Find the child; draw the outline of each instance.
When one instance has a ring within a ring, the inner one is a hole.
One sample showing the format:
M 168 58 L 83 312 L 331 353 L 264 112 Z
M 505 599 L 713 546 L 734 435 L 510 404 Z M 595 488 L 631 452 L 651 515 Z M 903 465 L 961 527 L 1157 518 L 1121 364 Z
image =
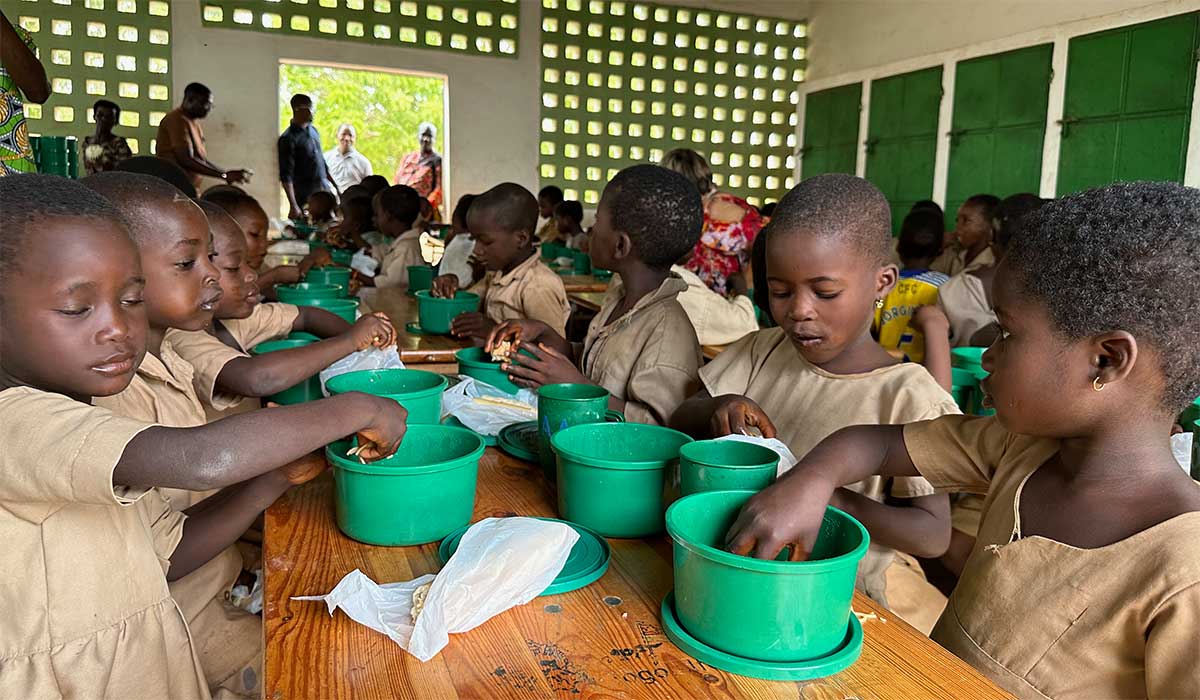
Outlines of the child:
M 478 196 L 471 204 L 467 217 L 468 227 L 475 241 L 474 256 L 485 265 L 488 272 L 470 291 L 480 295 L 482 312 L 463 313 L 454 319 L 451 330 L 455 336 L 470 338 L 481 346 L 497 324 L 516 319 L 531 319 L 545 324 L 556 333 L 564 334 L 570 311 L 564 284 L 559 276 L 542 263 L 534 246 L 534 229 L 537 219 L 537 204 L 532 194 L 523 187 L 514 183 L 503 183 Z M 435 278 L 432 292 L 439 297 L 452 297 L 458 289 L 458 278 L 454 275 L 443 275 Z
M 769 559 L 790 542 L 797 560 L 811 550 L 826 502 L 835 486 L 880 474 L 896 477 L 922 475 L 941 489 L 987 494 L 978 539 L 933 638 L 1015 696 L 1045 698 L 1200 698 L 1196 632 L 1200 619 L 1200 487 L 1179 468 L 1165 439 L 1178 412 L 1200 392 L 1200 324 L 1196 320 L 1200 291 L 1194 276 L 1200 265 L 1200 191 L 1172 183 L 1117 183 L 1050 202 L 1029 216 L 995 275 L 995 301 L 1002 334 L 982 360 L 990 375 L 983 385 L 998 415 L 987 418 L 948 417 L 904 426 L 861 426 L 842 430 L 818 446 L 789 474 L 750 500 L 727 537 L 733 551 Z
M 560 237 L 568 248 L 579 250 L 587 250 L 587 235 L 581 227 L 583 212 L 581 204 L 574 200 L 566 200 L 556 206 L 554 212 L 554 223 Z
M 374 221 L 377 229 L 382 235 L 395 239 L 387 248 L 380 250 L 372 249 L 372 256 L 381 263 L 375 278 L 364 278 L 365 286 L 386 287 L 408 287 L 408 266 L 425 264 L 421 255 L 420 238 L 423 228 L 420 220 L 421 198 L 415 190 L 405 185 L 395 185 L 375 195 L 373 201 Z
M 365 248 L 370 249 L 372 244 L 365 239 L 364 235 L 372 231 L 373 227 L 373 208 L 370 200 L 364 196 L 345 198 L 339 208 L 341 215 L 341 220 L 326 230 L 324 237 L 327 243 L 341 249 L 347 249 L 356 251 Z
M 995 260 L 990 249 L 994 231 L 992 222 L 995 209 L 1000 200 L 995 196 L 988 194 L 977 194 L 967 199 L 960 207 L 957 213 L 955 227 L 952 237 L 952 242 L 931 266 L 933 270 L 951 276 L 976 268 L 994 264 Z
M 674 415 L 673 426 L 698 438 L 759 431 L 766 437 L 779 437 L 798 458 L 840 427 L 861 424 L 894 424 L 960 412 L 950 397 L 921 366 L 898 361 L 881 348 L 869 334 L 874 310 L 895 285 L 897 270 L 890 262 L 890 208 L 884 196 L 869 182 L 849 175 L 826 174 L 807 179 L 784 196 L 776 208 L 766 240 L 766 272 L 772 315 L 780 327 L 759 331 L 730 346 L 699 372 L 705 389 L 685 402 Z M 894 550 L 931 558 L 945 551 L 950 535 L 949 501 L 924 480 L 870 478 L 838 492 L 838 505 L 862 521 L 871 533 L 872 547 L 859 567 L 858 587 L 917 627 L 929 630 L 945 599 L 914 569 L 894 557 Z M 900 499 L 899 506 L 884 505 L 885 499 Z M 899 589 L 888 584 L 894 578 L 905 584 Z
M 476 279 L 476 266 L 470 263 L 475 244 L 467 226 L 467 213 L 477 195 L 468 194 L 461 197 L 452 213 L 450 233 L 446 240 L 443 258 L 440 263 L 439 270 L 442 274 L 453 275 L 457 278 L 459 287 L 470 287 Z
M 121 417 L 89 404 L 90 398 L 122 392 L 146 350 L 147 312 L 142 303 L 142 269 L 123 219 L 106 199 L 74 181 L 39 174 L 0 178 L 0 411 L 0 529 L 4 532 L 5 614 L 0 620 L 5 672 L 0 674 L 1 697 L 208 697 L 209 685 L 198 659 L 199 649 L 166 584 L 187 575 L 233 543 L 259 513 L 289 486 L 319 474 L 323 461 L 305 456 L 327 442 L 358 431 L 373 460 L 394 450 L 404 431 L 404 411 L 394 402 L 358 394 L 248 415 L 194 429 L 176 429 Z M 153 486 L 200 490 L 231 485 L 209 508 L 183 513 L 171 509 Z
M 592 230 L 592 256 L 595 264 L 621 275 L 609 288 L 601 309 L 589 326 L 583 349 L 576 360 L 571 344 L 545 323 L 533 320 L 510 321 L 497 328 L 487 342 L 489 350 L 506 339 L 536 355 L 532 358 L 513 352 L 516 362 L 501 365 L 515 383 L 531 388 L 554 383 L 580 383 L 600 385 L 611 393 L 610 408 L 622 411 L 630 422 L 664 424 L 682 401 L 697 389 L 701 356 L 694 329 L 676 298 L 687 285 L 670 271 L 671 264 L 694 246 L 700 235 L 704 215 L 698 191 L 682 175 L 655 165 L 636 165 L 620 171 L 606 187 L 598 205 L 596 222 Z
M 880 345 L 886 349 L 900 352 L 907 361 L 919 363 L 924 362 L 925 350 L 924 337 L 914 329 L 912 322 L 914 314 L 921 306 L 936 305 L 938 298 L 938 290 L 950 277 L 932 270 L 930 266 L 940 253 L 943 235 L 941 217 L 927 209 L 908 214 L 902 223 L 897 250 L 902 264 L 897 285 L 884 299 L 882 307 L 876 310 L 873 331 Z
M 337 200 L 333 193 L 323 190 L 319 190 L 310 194 L 306 203 L 307 224 L 324 231 L 333 221 L 335 209 L 337 208 Z
M 254 274 L 244 263 L 244 238 L 236 223 L 223 210 L 208 202 L 201 202 L 213 235 L 214 263 L 219 272 L 223 294 L 214 311 L 214 321 L 210 327 L 199 331 L 170 330 L 166 335 L 177 353 L 194 369 L 193 385 L 209 421 L 262 407 L 258 398 L 280 392 L 312 376 L 342 357 L 373 344 L 376 334 L 387 342 L 396 334 L 385 318 L 365 316 L 352 326 L 340 317 L 319 308 L 278 303 L 260 304 Z M 293 332 L 308 332 L 329 340 L 301 347 L 253 356 L 248 352 L 259 343 L 284 337 Z
M 671 267 L 671 271 L 680 277 L 687 285 L 687 289 L 679 295 L 678 300 L 695 329 L 700 345 L 724 345 L 735 341 L 759 329 L 754 304 L 749 297 L 744 277 L 738 272 L 727 278 L 732 292 L 726 297 L 713 292 L 697 275 L 685 267 L 693 252 L 689 250 L 679 262 Z
M 564 193 L 560 187 L 549 185 L 540 190 L 537 197 L 538 212 L 541 218 L 545 220 L 545 224 L 536 230 L 539 243 L 558 241 L 561 237 L 555 223 L 555 207 L 564 201 Z

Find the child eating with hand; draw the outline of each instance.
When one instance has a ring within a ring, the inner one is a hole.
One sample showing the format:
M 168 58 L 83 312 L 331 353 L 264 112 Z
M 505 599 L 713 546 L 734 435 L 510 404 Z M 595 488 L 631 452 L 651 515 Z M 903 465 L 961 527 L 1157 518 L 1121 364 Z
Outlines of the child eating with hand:
M 905 425 L 850 427 L 835 433 L 810 452 L 790 473 L 749 501 L 726 538 L 732 551 L 771 559 L 790 543 L 794 560 L 812 551 L 825 507 L 837 487 L 879 474 L 895 478 L 921 475 L 942 490 L 986 495 L 977 541 L 932 638 L 1011 693 L 1026 699 L 1200 698 L 1196 632 L 1200 619 L 1200 487 L 1176 464 L 1167 439 L 1176 416 L 1200 391 L 1200 324 L 1195 321 L 1200 295 L 1194 272 L 1200 265 L 1200 191 L 1173 183 L 1118 183 L 1065 197 L 1029 214 L 996 272 L 993 292 L 1001 334 L 983 357 L 985 392 L 997 415 L 986 418 L 948 417 Z
M 462 313 L 453 320 L 451 331 L 454 336 L 469 338 L 481 346 L 496 325 L 513 319 L 531 319 L 545 324 L 556 333 L 564 335 L 570 309 L 562 279 L 541 261 L 534 245 L 534 228 L 537 222 L 537 202 L 529 191 L 516 183 L 503 183 L 476 197 L 471 204 L 467 216 L 468 229 L 475 240 L 474 255 L 488 270 L 483 279 L 468 290 L 480 295 L 482 311 Z M 458 291 L 458 276 L 450 274 L 435 278 L 431 291 L 434 296 L 450 298 Z
M 374 224 L 379 233 L 394 240 L 388 247 L 378 250 L 372 247 L 371 254 L 380 263 L 377 274 L 372 278 L 363 278 L 364 286 L 384 287 L 408 287 L 408 266 L 426 264 L 421 255 L 420 238 L 424 226 L 420 216 L 422 197 L 413 189 L 405 185 L 394 185 L 376 194 L 373 199 Z
M 506 322 L 493 331 L 486 346 L 489 351 L 504 341 L 515 344 L 512 359 L 501 366 L 516 384 L 532 388 L 555 383 L 582 383 L 600 385 L 611 393 L 610 408 L 623 412 L 629 421 L 663 425 L 683 400 L 697 389 L 701 354 L 693 326 L 676 298 L 687 285 L 670 271 L 671 265 L 695 245 L 700 235 L 704 215 L 698 190 L 682 175 L 655 165 L 636 165 L 620 171 L 604 189 L 591 235 L 591 253 L 594 263 L 621 276 L 610 285 L 601 309 L 589 326 L 582 350 L 577 357 L 570 343 L 545 322 L 530 319 Z M 534 357 L 515 353 L 519 347 L 528 350 Z

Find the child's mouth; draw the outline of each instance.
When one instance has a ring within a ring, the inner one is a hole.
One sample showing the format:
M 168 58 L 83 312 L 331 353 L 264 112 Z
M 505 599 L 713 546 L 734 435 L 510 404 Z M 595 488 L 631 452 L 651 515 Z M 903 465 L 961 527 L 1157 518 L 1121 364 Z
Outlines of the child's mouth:
M 799 347 L 806 348 L 818 347 L 824 339 L 820 336 L 806 335 L 793 334 L 791 336 L 793 343 Z
M 222 297 L 222 293 L 219 291 L 201 302 L 200 309 L 205 312 L 212 312 Z
M 92 367 L 93 371 L 106 376 L 115 377 L 130 373 L 135 369 L 135 355 L 130 353 L 120 355 L 108 358 L 101 364 Z

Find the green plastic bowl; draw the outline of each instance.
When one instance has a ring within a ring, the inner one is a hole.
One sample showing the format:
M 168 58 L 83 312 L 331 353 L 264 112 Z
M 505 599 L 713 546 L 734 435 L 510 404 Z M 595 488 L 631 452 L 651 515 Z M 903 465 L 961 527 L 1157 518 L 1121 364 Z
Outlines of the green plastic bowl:
M 348 439 L 326 447 L 326 455 L 333 467 L 335 486 L 335 513 L 339 528 L 351 538 L 371 544 L 390 546 L 406 546 L 436 542 L 469 523 L 474 509 L 478 463 L 485 449 L 483 438 L 469 430 L 439 425 L 410 425 L 397 452 L 384 460 L 363 464 L 355 457 L 345 455 L 352 444 Z
M 546 242 L 541 244 L 540 256 L 544 260 L 552 260 L 558 257 L 565 247 L 560 244 L 555 242 Z
M 760 445 L 731 440 L 706 440 L 684 444 L 680 450 L 680 488 L 682 495 L 719 490 L 743 490 L 760 491 L 775 481 L 780 456 L 773 451 Z
M 423 370 L 401 369 L 382 369 L 349 372 L 329 379 L 325 386 L 331 395 L 358 392 L 394 399 L 408 411 L 408 426 L 419 424 L 439 425 L 441 418 L 441 400 L 448 383 L 445 376 Z
M 315 375 L 281 392 L 265 397 L 264 401 L 274 402 L 283 405 L 292 405 L 323 398 L 319 376 Z M 311 344 L 315 340 L 286 338 L 261 343 L 251 349 L 251 354 L 260 355 L 270 352 L 301 347 Z
M 305 282 L 315 284 L 328 284 L 341 286 L 344 294 L 348 293 L 351 271 L 349 268 L 340 266 L 324 266 L 322 267 L 314 267 L 309 270 L 305 277 Z
M 668 471 L 678 462 L 681 446 L 693 441 L 687 435 L 664 427 L 632 423 L 591 423 L 569 427 L 554 434 L 551 441 L 557 460 L 558 509 L 560 517 L 592 529 L 607 537 L 640 538 L 662 533 L 664 525 L 664 487 Z
M 354 251 L 332 248 L 330 251 L 331 258 L 336 265 L 349 267 L 352 262 Z
M 460 314 L 477 310 L 479 303 L 479 296 L 473 293 L 462 291 L 457 291 L 453 299 L 440 298 L 434 297 L 427 289 L 415 292 L 418 302 L 418 311 L 419 325 L 423 331 L 436 334 L 449 334 L 453 319 Z
M 982 355 L 986 352 L 987 348 L 981 347 L 960 347 L 951 349 L 952 367 L 970 370 L 980 378 L 986 377 L 988 373 L 982 369 Z
M 416 292 L 422 290 L 429 290 L 434 276 L 435 269 L 427 265 L 407 266 L 409 284 L 408 288 L 410 292 Z
M 301 305 L 315 299 L 337 299 L 343 296 L 343 288 L 339 285 L 310 283 L 306 282 L 292 285 L 279 285 L 275 287 L 279 301 L 292 304 Z
M 505 372 L 500 369 L 502 363 L 492 361 L 490 354 L 477 347 L 471 347 L 460 350 L 455 353 L 458 363 L 458 373 L 470 377 L 511 394 L 515 394 L 519 391 L 519 387 L 512 383 Z M 522 349 L 522 353 L 533 358 L 532 354 Z
M 869 537 L 865 527 L 844 512 L 828 506 L 812 558 L 805 562 L 767 561 L 732 554 L 724 549 L 724 538 L 746 501 L 754 494 L 750 491 L 712 491 L 685 496 L 667 509 L 667 529 L 673 542 L 674 588 L 677 616 L 687 632 L 707 645 L 738 657 L 774 662 L 795 662 L 819 658 L 832 652 L 845 640 L 858 565 L 868 549 Z
M 358 299 L 352 298 L 348 299 L 313 299 L 299 304 L 323 309 L 340 317 L 350 323 L 354 323 L 356 319 L 356 315 L 359 305 Z
M 978 392 L 979 381 L 970 369 L 952 368 L 952 389 L 951 394 L 959 408 L 965 413 L 970 414 L 974 409 L 973 399 Z

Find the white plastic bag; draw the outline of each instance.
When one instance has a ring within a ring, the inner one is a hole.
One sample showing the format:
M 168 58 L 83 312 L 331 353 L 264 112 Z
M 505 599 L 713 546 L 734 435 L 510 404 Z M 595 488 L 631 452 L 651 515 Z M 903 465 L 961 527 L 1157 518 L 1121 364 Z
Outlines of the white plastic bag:
M 720 440 L 731 440 L 763 446 L 777 453 L 780 459 L 777 469 L 777 476 L 781 476 L 792 468 L 798 461 L 786 444 L 776 438 L 766 438 L 748 435 L 731 435 L 730 434 L 716 439 Z
M 460 376 L 461 381 L 443 394 L 442 407 L 442 416 L 453 415 L 466 427 L 482 435 L 492 436 L 497 435 L 504 428 L 514 423 L 536 420 L 536 394 L 528 389 L 522 389 L 515 396 L 468 376 Z M 518 402 L 525 405 L 525 409 L 492 403 L 481 403 L 475 399 L 496 399 L 508 402 Z
M 1192 458 L 1194 434 L 1190 432 L 1185 432 L 1179 434 L 1171 435 L 1170 442 L 1172 452 L 1176 460 L 1184 471 L 1190 474 L 1192 470 Z
M 400 359 L 397 348 L 393 346 L 381 349 L 373 347 L 347 355 L 320 372 L 319 376 L 323 395 L 329 397 L 325 384 L 332 378 L 350 372 L 364 370 L 389 369 L 404 369 L 405 365 Z
M 328 595 L 296 597 L 292 600 L 324 600 L 331 615 L 340 607 L 351 619 L 386 635 L 424 663 L 435 656 L 448 644 L 448 634 L 466 632 L 510 608 L 527 603 L 542 593 L 560 572 L 578 538 L 578 533 L 563 523 L 520 517 L 485 519 L 471 527 L 463 536 L 455 553 L 438 575 L 425 575 L 407 582 L 378 585 L 357 569 L 346 575 Z M 426 597 L 424 607 L 414 625 L 411 618 L 413 591 L 431 581 L 432 585 Z
M 365 249 L 360 249 L 353 254 L 350 265 L 351 269 L 358 272 L 366 277 L 373 278 L 376 274 L 379 264 L 379 262 L 368 254 Z

